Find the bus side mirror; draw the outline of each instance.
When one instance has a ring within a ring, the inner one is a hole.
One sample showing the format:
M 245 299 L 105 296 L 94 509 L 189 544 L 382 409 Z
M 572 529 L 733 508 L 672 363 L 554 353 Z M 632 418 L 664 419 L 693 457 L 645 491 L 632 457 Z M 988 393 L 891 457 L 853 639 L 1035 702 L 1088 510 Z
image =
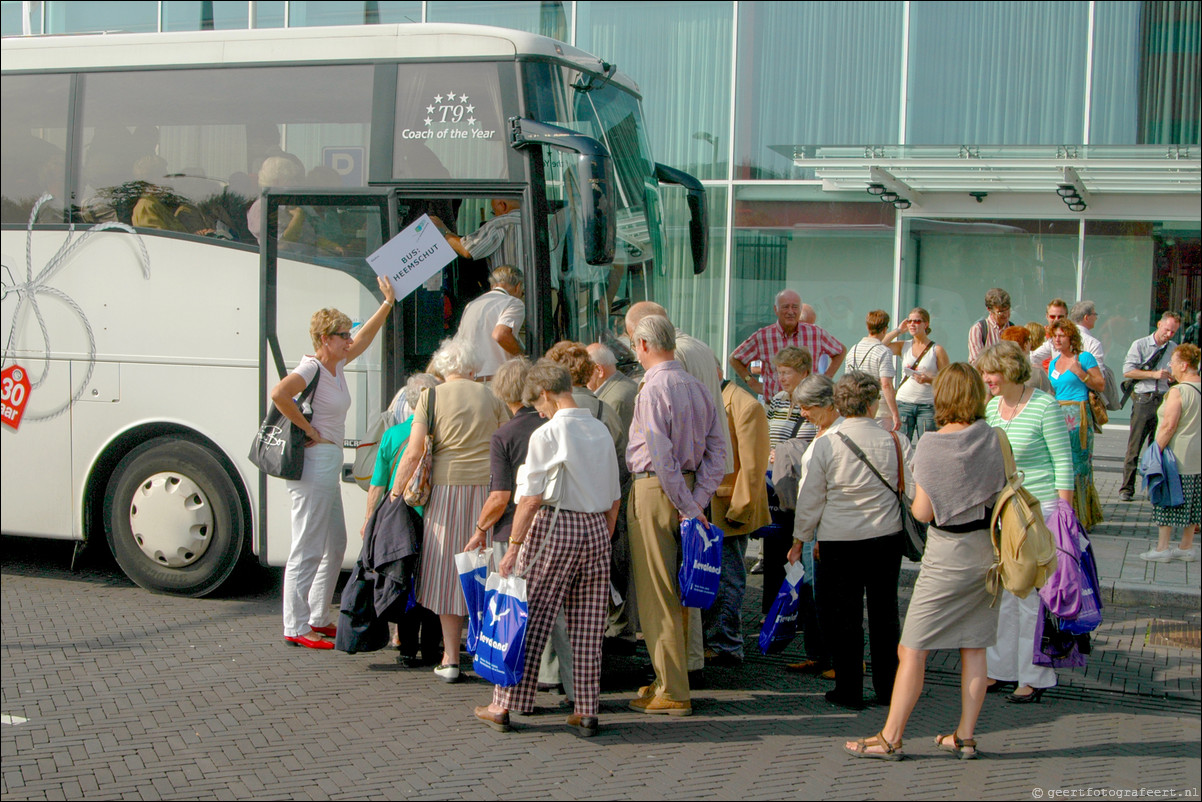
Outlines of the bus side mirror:
M 685 188 L 687 195 L 686 199 L 690 214 L 689 231 L 694 274 L 698 275 L 706 271 L 708 256 L 708 242 L 709 232 L 707 198 L 704 187 L 696 178 L 682 171 L 657 163 L 656 168 L 656 178 L 660 183 L 678 185 Z
M 533 145 L 544 145 L 576 153 L 582 223 L 583 244 L 585 261 L 591 265 L 608 265 L 613 262 L 616 236 L 616 221 L 612 202 L 613 194 L 616 190 L 612 160 L 606 148 L 597 140 L 562 127 L 523 118 L 510 118 L 510 145 L 517 148 Z

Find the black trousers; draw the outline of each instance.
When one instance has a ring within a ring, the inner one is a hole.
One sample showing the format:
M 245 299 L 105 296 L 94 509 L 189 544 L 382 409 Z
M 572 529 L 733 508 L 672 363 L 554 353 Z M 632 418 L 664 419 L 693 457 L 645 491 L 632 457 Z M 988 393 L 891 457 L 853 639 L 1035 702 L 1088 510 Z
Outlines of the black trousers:
M 873 685 L 878 700 L 887 703 L 891 696 L 898 665 L 897 651 L 900 634 L 897 591 L 902 553 L 902 533 L 857 541 L 825 541 L 819 543 L 819 558 L 815 562 L 818 611 L 836 675 L 834 694 L 845 704 L 858 705 L 863 701 L 863 634 L 864 601 L 866 595 Z
M 1134 492 L 1139 459 L 1141 453 L 1147 442 L 1154 438 L 1157 425 L 1157 411 L 1163 399 L 1163 394 L 1134 394 L 1132 416 L 1130 421 L 1129 438 L 1124 463 L 1123 478 L 1120 491 Z

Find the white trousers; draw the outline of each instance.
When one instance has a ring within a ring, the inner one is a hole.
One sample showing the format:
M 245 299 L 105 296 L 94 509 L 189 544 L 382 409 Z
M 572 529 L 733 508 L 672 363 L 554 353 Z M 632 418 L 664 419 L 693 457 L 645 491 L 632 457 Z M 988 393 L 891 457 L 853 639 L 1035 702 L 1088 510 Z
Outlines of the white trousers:
M 988 676 L 993 679 L 1006 682 L 1013 682 L 1034 688 L 1046 688 L 1056 686 L 1057 680 L 1054 668 L 1034 665 L 1035 634 L 1041 602 L 1038 592 L 1033 590 L 1025 599 L 1020 599 L 1004 589 L 999 606 L 998 629 L 998 639 L 996 645 L 986 649 Z M 1056 505 L 1044 503 L 1042 507 L 1045 517 L 1051 514 Z
M 347 539 L 340 484 L 343 459 L 342 448 L 334 444 L 319 444 L 305 449 L 304 471 L 300 480 L 286 482 L 292 501 L 292 538 L 290 554 L 285 567 L 283 590 L 283 619 L 285 637 L 304 636 L 314 626 L 328 626 L 330 603 L 342 565 Z

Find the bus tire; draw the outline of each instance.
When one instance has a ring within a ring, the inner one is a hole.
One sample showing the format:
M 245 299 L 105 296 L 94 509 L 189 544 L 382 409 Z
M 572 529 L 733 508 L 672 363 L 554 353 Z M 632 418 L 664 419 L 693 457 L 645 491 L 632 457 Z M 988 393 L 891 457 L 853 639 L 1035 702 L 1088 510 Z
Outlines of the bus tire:
M 191 440 L 166 436 L 152 439 L 134 448 L 118 464 L 109 481 L 104 503 L 105 531 L 111 551 L 122 570 L 136 584 L 152 592 L 197 597 L 213 593 L 230 575 L 239 562 L 248 528 L 235 482 L 210 449 Z

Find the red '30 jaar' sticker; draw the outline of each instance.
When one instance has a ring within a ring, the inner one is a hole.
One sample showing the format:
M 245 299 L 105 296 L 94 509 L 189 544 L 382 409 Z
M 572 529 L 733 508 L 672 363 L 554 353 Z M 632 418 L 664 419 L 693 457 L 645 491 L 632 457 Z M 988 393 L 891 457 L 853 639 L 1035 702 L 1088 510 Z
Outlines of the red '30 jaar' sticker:
M 14 364 L 0 371 L 0 422 L 14 430 L 18 429 L 30 392 L 30 383 L 26 371 L 18 365 Z

